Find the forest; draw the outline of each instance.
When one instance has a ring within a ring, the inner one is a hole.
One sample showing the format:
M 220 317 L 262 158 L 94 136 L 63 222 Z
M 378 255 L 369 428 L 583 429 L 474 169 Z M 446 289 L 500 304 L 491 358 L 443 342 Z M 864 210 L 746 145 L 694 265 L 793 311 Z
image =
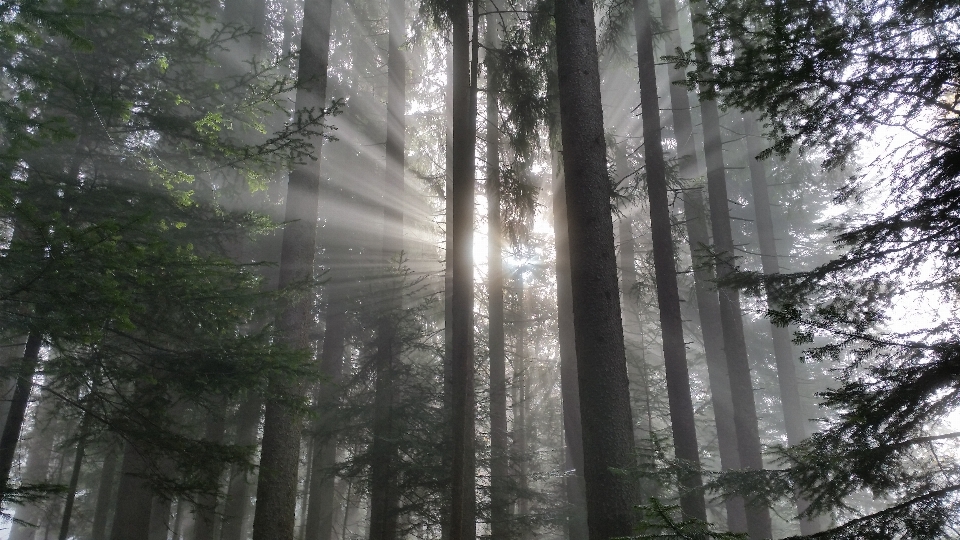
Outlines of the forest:
M 960 0 L 0 0 L 0 540 L 606 540 L 919 539 L 960 537 Z

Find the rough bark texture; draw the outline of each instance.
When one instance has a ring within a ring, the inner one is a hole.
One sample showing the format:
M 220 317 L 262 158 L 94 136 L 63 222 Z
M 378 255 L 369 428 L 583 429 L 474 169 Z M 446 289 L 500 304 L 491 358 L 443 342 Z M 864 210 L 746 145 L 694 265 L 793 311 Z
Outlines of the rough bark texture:
M 632 468 L 634 445 L 622 329 L 610 200 L 610 183 L 607 175 L 593 4 L 590 0 L 559 0 L 556 5 L 556 26 L 560 105 L 569 241 L 575 335 L 583 440 L 589 535 L 592 540 L 601 540 L 632 534 L 633 509 L 638 493 L 631 478 L 613 473 L 612 468 Z
M 28 438 L 24 441 L 28 446 L 28 452 L 25 466 L 22 476 L 23 483 L 44 483 L 48 481 L 47 475 L 50 467 L 55 435 L 57 431 L 56 426 L 52 425 L 55 421 L 55 400 L 50 396 L 42 396 L 40 404 L 35 413 L 33 427 Z M 37 504 L 27 504 L 18 507 L 14 515 L 15 519 L 38 526 L 42 508 Z M 15 522 L 11 525 L 10 540 L 32 540 L 37 530 L 34 526 L 25 525 Z
M 27 341 L 24 353 L 17 371 L 16 383 L 10 405 L 7 418 L 0 436 L 0 501 L 2 501 L 6 493 L 19 439 L 22 429 L 29 398 L 32 387 L 32 379 L 37 367 L 42 340 L 39 334 L 31 333 Z
M 657 91 L 652 29 L 649 0 L 634 0 L 634 12 L 637 44 L 645 163 L 649 202 L 655 275 L 671 423 L 676 458 L 687 462 L 696 472 L 681 472 L 678 479 L 681 489 L 680 506 L 686 516 L 706 521 L 706 512 L 699 469 L 700 464 L 684 339 L 667 189 L 666 174 L 661 137 L 660 113 Z
M 762 151 L 759 131 L 754 113 L 747 111 L 744 115 L 744 124 L 752 189 L 754 201 L 755 219 L 760 249 L 762 269 L 765 275 L 774 275 L 780 272 L 779 258 L 775 239 L 768 182 L 764 165 L 755 157 Z M 799 443 L 807 437 L 806 422 L 798 384 L 798 368 L 791 341 L 790 330 L 786 327 L 771 324 L 771 329 L 778 380 L 788 445 L 792 446 Z M 816 519 L 802 518 L 800 522 L 801 534 L 806 535 L 814 534 L 820 531 L 820 525 Z M 810 503 L 802 498 L 797 501 L 798 513 L 804 512 Z M 780 308 L 768 294 L 767 304 L 770 309 Z
M 486 116 L 486 192 L 488 212 L 488 306 L 489 314 L 488 337 L 490 380 L 489 388 L 491 437 L 490 478 L 491 534 L 493 538 L 507 538 L 510 530 L 510 502 L 507 493 L 509 482 L 508 456 L 507 397 L 505 354 L 502 237 L 500 159 L 499 104 L 497 93 L 499 89 L 498 75 L 493 68 L 487 71 Z M 490 51 L 499 47 L 496 14 L 489 14 L 486 18 L 485 47 Z
M 472 257 L 475 178 L 476 96 L 472 79 L 469 20 L 469 0 L 455 0 L 451 10 L 453 44 L 451 85 L 453 122 L 452 165 L 451 219 L 452 249 L 448 256 L 452 259 L 451 368 L 452 440 L 450 534 L 451 540 L 473 540 L 476 536 L 476 524 L 474 514 L 476 501 L 475 486 L 474 418 L 475 398 L 474 394 L 473 261 Z
M 378 323 L 375 364 L 376 376 L 370 493 L 371 507 L 370 540 L 392 540 L 397 539 L 400 496 L 398 433 L 394 412 L 397 397 L 395 387 L 400 348 L 397 332 L 399 313 L 402 306 L 402 283 L 389 275 L 384 279 L 383 302 Z M 403 249 L 403 213 L 402 209 L 404 184 L 406 60 L 401 46 L 405 43 L 405 0 L 390 0 L 388 6 L 388 55 L 387 136 L 385 148 L 386 161 L 382 200 L 383 206 L 382 261 L 386 267 L 396 266 L 392 261 L 399 257 Z
M 147 470 L 146 462 L 138 450 L 133 444 L 128 442 L 124 449 L 120 483 L 118 489 L 116 505 L 110 537 L 111 540 L 149 540 L 151 511 L 153 504 L 153 493 L 144 477 Z
M 222 519 L 221 540 L 242 540 L 242 534 L 243 522 L 249 506 L 249 494 L 251 486 L 246 471 L 239 467 L 234 467 L 231 473 L 224 506 L 224 511 Z M 262 402 L 260 396 L 248 396 L 240 405 L 236 414 L 236 435 L 235 444 L 248 447 L 256 445 L 261 416 Z
M 718 289 L 721 321 L 733 404 L 733 416 L 736 429 L 741 468 L 755 470 L 763 469 L 755 401 L 743 329 L 742 315 L 738 290 L 728 287 Z M 707 168 L 708 197 L 716 259 L 717 278 L 723 281 L 735 268 L 735 255 L 730 219 L 718 105 L 716 101 L 701 99 L 701 110 L 704 133 L 704 145 Z M 747 531 L 752 539 L 757 540 L 772 537 L 772 528 L 769 510 L 764 507 L 747 505 Z M 706 35 L 698 16 L 703 7 L 696 3 L 691 6 L 694 14 L 694 32 L 699 40 Z M 698 60 L 705 64 L 709 62 L 709 56 L 701 49 L 697 49 Z
M 564 435 L 566 446 L 565 458 L 566 464 L 566 491 L 568 508 L 567 529 L 569 540 L 586 540 L 588 536 L 586 517 L 586 504 L 583 471 L 583 446 L 579 398 L 573 316 L 572 287 L 570 273 L 569 248 L 562 164 L 559 151 L 554 150 L 553 169 L 553 210 L 556 250 L 557 297 L 562 410 Z
M 274 540 L 293 537 L 294 531 L 302 420 L 297 412 L 283 400 L 301 392 L 295 381 L 270 380 L 269 390 L 272 397 L 266 402 L 256 505 L 253 528 L 253 540 Z M 279 287 L 283 289 L 312 278 L 315 260 L 320 183 L 319 161 L 308 161 L 291 170 L 287 190 L 283 239 L 281 250 Z M 318 0 L 305 3 L 297 79 L 299 86 L 296 98 L 296 110 L 312 109 L 316 112 L 325 107 L 330 34 L 331 0 Z M 278 330 L 287 344 L 298 349 L 307 349 L 310 345 L 310 333 L 313 327 L 313 295 L 306 294 L 290 302 L 278 321 Z M 320 143 L 318 139 L 314 143 L 314 155 L 319 158 Z

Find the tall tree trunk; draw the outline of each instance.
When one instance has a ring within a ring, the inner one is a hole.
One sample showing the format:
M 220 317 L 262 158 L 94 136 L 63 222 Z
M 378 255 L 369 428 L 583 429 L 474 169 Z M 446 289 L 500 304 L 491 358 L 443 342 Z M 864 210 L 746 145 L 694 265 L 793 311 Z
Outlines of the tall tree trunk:
M 574 334 L 572 288 L 570 272 L 570 259 L 561 153 L 553 148 L 553 209 L 556 252 L 558 331 L 564 439 L 566 444 L 566 492 L 569 509 L 567 520 L 567 532 L 569 540 L 586 540 L 588 536 L 586 517 L 586 504 L 583 471 L 583 445 L 577 376 L 577 365 Z
M 714 288 L 715 276 L 709 263 L 704 257 L 710 245 L 706 214 L 701 187 L 697 186 L 685 189 L 682 196 L 687 234 L 693 266 L 695 292 L 704 346 L 722 470 L 734 470 L 740 468 L 729 379 L 724 351 L 718 294 Z M 682 84 L 687 78 L 684 70 L 673 65 L 669 66 L 671 105 L 679 166 L 679 177 L 688 180 L 700 177 L 688 92 Z M 660 0 L 662 24 L 668 33 L 667 49 L 672 50 L 682 47 L 680 36 L 678 11 L 675 0 Z M 746 516 L 742 497 L 732 497 L 725 501 L 729 531 L 746 532 Z
M 246 471 L 240 465 L 232 468 L 225 500 L 221 531 L 221 540 L 242 540 L 242 531 L 244 519 L 250 502 L 249 497 L 250 485 Z M 262 401 L 260 396 L 247 396 L 240 405 L 236 414 L 236 435 L 235 444 L 248 447 L 256 446 L 261 417 Z
M 452 441 L 450 531 L 452 540 L 472 540 L 476 537 L 475 502 L 475 428 L 473 294 L 473 259 L 472 255 L 474 211 L 476 115 L 476 49 L 471 60 L 469 0 L 455 0 L 451 7 L 453 52 L 451 85 L 453 117 L 451 219 L 452 249 L 448 255 L 452 261 L 452 278 L 451 351 Z M 476 39 L 476 5 L 474 0 L 474 36 Z
M 113 493 L 116 474 L 120 456 L 120 452 L 115 445 L 108 442 L 109 446 L 106 454 L 96 490 L 96 502 L 91 533 L 93 539 L 107 538 L 107 525 L 111 506 L 113 502 Z
M 486 117 L 486 192 L 488 212 L 488 308 L 489 312 L 488 337 L 490 381 L 489 385 L 491 442 L 490 473 L 491 536 L 496 539 L 507 539 L 510 531 L 508 485 L 509 481 L 508 458 L 507 397 L 505 355 L 503 275 L 500 158 L 499 84 L 497 71 L 492 67 L 487 70 Z M 487 14 L 486 19 L 485 47 L 489 56 L 499 45 L 498 27 L 495 14 Z
M 68 536 L 74 503 L 86 447 L 88 425 L 90 420 L 89 415 L 85 412 L 80 422 L 77 432 L 78 438 L 71 475 L 68 486 L 58 538 L 60 540 L 66 540 Z
M 33 427 L 27 440 L 28 450 L 25 467 L 22 476 L 22 482 L 32 484 L 47 482 L 55 436 L 58 430 L 54 424 L 56 400 L 51 396 L 42 394 L 40 403 L 35 411 Z M 41 515 L 41 507 L 33 502 L 18 507 L 14 515 L 14 519 L 31 525 L 14 522 L 11 527 L 10 540 L 33 540 Z
M 125 446 L 121 471 L 121 477 L 116 500 L 116 505 L 110 537 L 111 540 L 149 540 L 151 513 L 154 495 L 144 476 L 147 471 L 146 463 L 139 451 L 132 443 L 128 442 Z
M 743 329 L 742 315 L 738 289 L 722 286 L 718 289 L 721 323 L 728 369 L 741 468 L 752 470 L 761 470 L 763 465 L 755 401 Z M 704 135 L 704 145 L 707 168 L 708 197 L 716 259 L 717 278 L 722 281 L 734 271 L 734 247 L 730 219 L 718 105 L 715 100 L 700 98 Z M 772 526 L 769 511 L 765 506 L 746 504 L 747 531 L 752 539 L 757 540 L 772 537 Z M 701 23 L 703 7 L 695 2 L 691 7 L 693 14 L 694 34 L 698 40 L 703 40 L 706 32 Z M 709 64 L 709 56 L 703 49 L 697 48 L 698 61 Z
M 10 340 L 13 342 L 5 344 L 1 347 L 2 351 L 0 355 L 0 365 L 7 370 L 14 368 L 23 357 L 28 336 L 18 336 Z M 9 413 L 13 394 L 16 387 L 16 377 L 7 376 L 0 380 L 0 433 L 2 431 Z M 19 235 L 18 231 L 14 230 L 14 237 Z
M 162 496 L 157 495 L 153 497 L 151 510 L 149 531 L 148 536 L 149 540 L 166 540 L 169 530 L 170 511 L 172 505 L 172 501 Z
M 16 383 L 10 405 L 7 418 L 0 436 L 0 502 L 5 498 L 17 447 L 21 432 L 32 386 L 32 379 L 37 367 L 42 340 L 39 334 L 32 332 L 28 337 L 23 356 L 17 370 Z
M 515 315 L 516 346 L 513 362 L 513 402 L 514 422 L 513 429 L 515 449 L 514 453 L 516 465 L 515 472 L 517 480 L 517 514 L 520 527 L 518 538 L 529 538 L 531 523 L 529 517 L 529 477 L 528 473 L 530 456 L 528 438 L 528 426 L 527 421 L 529 405 L 527 399 L 527 363 L 528 355 L 526 338 L 528 313 L 526 307 L 526 296 L 524 274 L 525 268 L 521 266 L 517 272 L 517 299 Z
M 620 309 L 610 199 L 610 182 L 607 174 L 593 1 L 559 0 L 556 6 L 556 32 L 561 122 L 570 255 L 571 276 L 581 419 L 583 432 L 584 466 L 589 533 L 591 540 L 601 540 L 632 534 L 633 515 L 638 493 L 633 480 L 612 470 L 632 467 L 634 443 Z
M 384 300 L 378 324 L 377 338 L 375 404 L 372 448 L 373 460 L 371 467 L 371 515 L 370 540 L 393 540 L 397 539 L 400 495 L 399 458 L 397 443 L 400 434 L 394 414 L 396 399 L 395 387 L 400 348 L 398 332 L 398 321 L 402 304 L 402 280 L 388 275 L 385 281 Z M 406 60 L 402 47 L 405 41 L 405 0 L 388 0 L 388 89 L 386 118 L 387 130 L 383 192 L 382 262 L 392 273 L 392 258 L 400 258 L 403 248 L 404 215 L 403 210 L 405 151 Z
M 653 45 L 653 36 L 649 0 L 634 0 L 634 10 L 640 84 L 644 150 L 648 191 L 656 284 L 670 415 L 676 458 L 688 464 L 692 470 L 679 472 L 680 506 L 686 517 L 707 520 L 703 495 L 698 446 L 684 340 L 666 180 L 666 169 L 663 156 L 660 117 Z
M 274 379 L 270 381 L 270 393 L 266 405 L 253 532 L 253 540 L 274 540 L 293 537 L 294 533 L 300 441 L 302 422 L 299 413 L 285 401 L 300 393 L 299 385 L 289 380 Z M 287 190 L 283 239 L 281 250 L 279 287 L 283 289 L 312 278 L 315 260 L 320 183 L 319 161 L 308 161 L 291 170 Z M 305 3 L 297 79 L 299 85 L 296 100 L 296 110 L 312 109 L 317 112 L 325 106 L 332 0 L 316 0 Z M 287 306 L 278 323 L 278 329 L 285 342 L 293 348 L 304 350 L 310 347 L 310 334 L 313 327 L 313 295 L 308 293 Z M 314 157 L 320 158 L 320 139 L 312 141 Z
M 216 493 L 205 493 L 199 497 L 196 513 L 196 519 L 193 531 L 193 540 L 216 540 L 215 535 L 217 516 L 216 507 L 218 502 Z M 204 437 L 205 441 L 216 444 L 222 444 L 225 433 L 226 402 L 212 404 L 217 409 L 209 411 L 207 416 Z M 216 473 L 216 479 L 221 478 L 219 469 Z
M 756 156 L 761 152 L 759 130 L 754 112 L 744 111 L 744 130 L 747 142 L 748 161 L 753 195 L 757 230 L 761 257 L 762 269 L 765 275 L 771 276 L 780 273 L 779 258 L 775 239 L 768 182 L 764 165 Z M 771 331 L 781 399 L 788 444 L 792 446 L 798 444 L 807 437 L 806 423 L 798 384 L 797 363 L 795 358 L 789 328 L 771 324 Z M 800 522 L 801 534 L 806 535 L 814 534 L 820 531 L 820 525 L 816 519 L 802 518 Z M 804 512 L 810 503 L 801 498 L 797 500 L 798 513 Z M 780 307 L 769 293 L 766 301 L 769 309 L 776 309 Z

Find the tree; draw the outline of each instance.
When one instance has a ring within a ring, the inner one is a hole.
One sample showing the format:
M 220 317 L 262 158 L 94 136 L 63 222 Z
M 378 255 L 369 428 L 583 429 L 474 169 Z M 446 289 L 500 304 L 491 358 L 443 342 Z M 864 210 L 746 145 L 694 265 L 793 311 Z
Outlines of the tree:
M 587 497 L 587 516 L 590 538 L 597 540 L 631 534 L 636 491 L 632 480 L 611 470 L 632 468 L 633 436 L 618 291 L 609 184 L 606 165 L 593 3 L 562 0 L 555 5 L 558 80 L 568 229 L 581 420 L 583 429 L 584 473 Z
M 855 149 L 883 126 L 900 128 L 906 139 L 892 154 L 888 169 L 876 169 L 871 191 L 886 204 L 884 213 L 866 215 L 837 231 L 836 242 L 845 250 L 835 260 L 808 270 L 766 277 L 755 274 L 739 283 L 763 284 L 779 308 L 770 311 L 776 324 L 797 323 L 795 340 L 832 339 L 807 351 L 807 358 L 841 361 L 846 365 L 834 388 L 821 394 L 823 406 L 837 409 L 837 416 L 826 421 L 824 430 L 793 449 L 780 451 L 791 468 L 772 491 L 785 497 L 798 488 L 810 502 L 810 515 L 833 509 L 851 511 L 848 497 L 864 489 L 891 497 L 887 506 L 859 515 L 817 536 L 829 538 L 853 538 L 879 534 L 910 538 L 939 537 L 955 524 L 956 484 L 948 472 L 957 465 L 949 461 L 930 468 L 923 459 L 954 436 L 930 429 L 957 406 L 957 387 L 950 374 L 958 352 L 955 324 L 935 320 L 914 330 L 882 325 L 896 315 L 889 306 L 922 290 L 953 302 L 957 244 L 954 210 L 957 204 L 957 80 L 958 38 L 952 23 L 959 11 L 955 3 L 890 2 L 875 3 L 862 11 L 850 4 L 722 3 L 708 13 L 711 40 L 729 37 L 738 54 L 717 46 L 711 65 L 704 64 L 697 77 L 704 86 L 716 88 L 730 105 L 758 111 L 773 144 L 759 156 L 786 151 L 794 145 L 822 150 L 826 168 L 851 163 Z M 841 192 L 851 197 L 859 191 L 855 177 Z

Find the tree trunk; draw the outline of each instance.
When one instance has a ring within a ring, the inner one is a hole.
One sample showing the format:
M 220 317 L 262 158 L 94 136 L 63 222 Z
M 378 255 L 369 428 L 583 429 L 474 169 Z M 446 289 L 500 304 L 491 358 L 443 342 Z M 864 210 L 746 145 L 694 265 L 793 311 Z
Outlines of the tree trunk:
M 744 335 L 739 293 L 737 289 L 721 286 L 718 291 L 721 323 L 728 369 L 741 468 L 752 470 L 763 469 L 755 401 Z M 704 135 L 704 145 L 707 168 L 708 197 L 716 259 L 717 278 L 722 281 L 734 271 L 734 247 L 730 219 L 718 105 L 714 100 L 700 98 Z M 769 510 L 765 507 L 747 504 L 747 531 L 753 540 L 772 537 L 772 528 Z M 694 34 L 699 41 L 707 34 L 700 21 L 702 6 L 695 3 L 691 6 L 694 18 Z M 698 60 L 705 64 L 709 62 L 709 56 L 703 49 L 697 49 Z
M 515 450 L 514 455 L 516 464 L 515 471 L 517 482 L 517 515 L 520 528 L 518 538 L 529 538 L 531 523 L 529 517 L 529 485 L 528 472 L 530 456 L 528 440 L 528 426 L 527 375 L 526 371 L 528 354 L 526 341 L 528 313 L 526 307 L 526 296 L 524 274 L 525 268 L 521 266 L 517 272 L 517 299 L 515 315 L 516 347 L 512 365 L 513 377 L 513 406 L 514 420 L 513 429 Z
M 217 515 L 216 508 L 218 502 L 216 493 L 205 493 L 199 497 L 196 512 L 196 518 L 193 531 L 193 540 L 216 540 L 215 535 Z M 226 403 L 213 404 L 217 409 L 208 412 L 205 429 L 204 440 L 211 443 L 222 444 L 224 439 L 225 429 Z M 220 479 L 220 471 L 217 471 L 216 478 Z
M 448 255 L 452 260 L 451 339 L 451 371 L 452 441 L 450 530 L 451 540 L 473 540 L 476 536 L 475 505 L 475 428 L 473 294 L 473 259 L 472 255 L 474 215 L 476 112 L 476 51 L 471 61 L 470 39 L 469 0 L 455 0 L 451 7 L 453 52 L 451 85 L 453 118 L 451 217 L 452 250 Z M 476 28 L 476 4 L 474 3 L 474 27 Z
M 572 288 L 570 272 L 568 233 L 561 153 L 553 148 L 553 209 L 556 252 L 558 331 L 564 439 L 566 444 L 566 492 L 569 509 L 567 520 L 567 531 L 569 540 L 586 540 L 588 536 L 586 517 L 586 504 L 583 471 L 583 445 L 577 377 L 577 365 L 574 334 Z
M 253 528 L 253 540 L 274 540 L 294 537 L 300 440 L 302 421 L 298 412 L 285 401 L 302 392 L 295 381 L 273 379 L 269 386 L 271 395 L 266 403 L 256 505 Z M 312 278 L 315 260 L 320 184 L 318 161 L 308 161 L 293 168 L 290 174 L 286 199 L 285 222 L 281 251 L 279 287 L 284 289 Z M 299 85 L 296 100 L 296 110 L 312 109 L 316 112 L 325 107 L 330 34 L 331 0 L 320 0 L 305 3 L 297 81 Z M 301 350 L 309 349 L 311 339 L 313 295 L 308 293 L 288 305 L 278 321 L 278 331 L 288 346 Z M 312 141 L 314 157 L 320 158 L 320 139 Z
M 40 403 L 34 414 L 34 425 L 27 440 L 28 450 L 25 467 L 22 476 L 22 482 L 32 484 L 47 482 L 57 427 L 53 425 L 56 420 L 55 415 L 55 399 L 50 395 L 41 396 Z M 41 507 L 36 503 L 28 503 L 18 507 L 14 515 L 15 519 L 31 525 L 25 525 L 15 522 L 11 525 L 10 540 L 32 540 L 37 530 L 41 513 Z
M 7 418 L 0 436 L 0 502 L 5 498 L 16 452 L 17 445 L 19 440 L 32 387 L 32 379 L 39 361 L 39 354 L 42 343 L 41 336 L 33 331 L 28 338 L 17 372 L 16 382 Z
M 100 476 L 96 493 L 96 504 L 91 532 L 94 539 L 107 538 L 107 525 L 111 506 L 113 502 L 113 493 L 117 466 L 119 462 L 120 453 L 116 446 L 108 442 L 109 446 L 104 461 Z
M 776 245 L 768 184 L 764 165 L 755 157 L 761 152 L 758 128 L 754 112 L 744 111 L 744 130 L 747 142 L 748 159 L 756 218 L 756 224 L 760 249 L 762 269 L 765 275 L 771 276 L 780 273 L 779 258 Z M 797 365 L 791 341 L 790 330 L 786 327 L 771 324 L 771 329 L 778 380 L 788 445 L 792 446 L 798 444 L 807 437 L 806 422 L 798 385 Z M 820 525 L 816 519 L 802 518 L 800 522 L 801 535 L 811 535 L 820 531 Z M 798 513 L 804 512 L 809 505 L 808 501 L 801 498 L 797 500 Z M 769 309 L 780 308 L 768 293 L 767 304 Z
M 686 463 L 692 470 L 679 472 L 680 506 L 687 518 L 706 520 L 698 446 L 683 332 L 666 178 L 666 170 L 663 155 L 650 8 L 648 0 L 634 0 L 634 12 L 637 44 L 644 148 L 656 284 L 670 415 L 676 458 Z
M 242 531 L 244 519 L 250 502 L 249 497 L 250 485 L 246 471 L 241 466 L 234 466 L 231 471 L 230 479 L 226 495 L 221 530 L 221 540 L 242 540 Z M 248 447 L 256 446 L 261 417 L 262 401 L 259 396 L 248 396 L 240 405 L 236 414 L 237 423 L 235 444 Z
M 15 366 L 23 357 L 28 336 L 17 336 L 11 342 L 2 346 L 2 354 L 0 354 L 0 363 L 5 369 L 9 370 Z M 16 387 L 16 377 L 4 377 L 0 382 L 0 433 L 2 431 L 9 413 L 11 403 L 13 394 Z M 14 236 L 19 235 L 15 229 Z
M 148 536 L 149 540 L 166 540 L 169 530 L 170 513 L 172 502 L 166 498 L 158 495 L 153 497 L 151 508 L 150 523 L 149 532 Z
M 714 288 L 715 276 L 705 254 L 710 245 L 706 215 L 701 187 L 697 186 L 685 189 L 682 195 L 686 228 L 693 267 L 695 292 L 704 346 L 722 471 L 740 469 L 729 379 L 725 357 L 718 296 Z M 686 80 L 686 72 L 672 64 L 669 68 L 671 105 L 679 166 L 679 176 L 687 181 L 700 176 L 687 90 L 681 83 Z M 677 7 L 674 0 L 660 0 L 662 23 L 668 34 L 667 49 L 672 50 L 682 48 Z M 733 497 L 725 501 L 729 531 L 746 532 L 746 516 L 742 497 Z
M 150 540 L 151 511 L 153 504 L 153 493 L 144 477 L 146 470 L 146 463 L 139 451 L 133 444 L 128 442 L 125 446 L 121 471 L 121 477 L 117 495 L 115 512 L 110 536 L 111 540 Z
M 509 539 L 510 529 L 510 506 L 508 494 L 509 475 L 508 464 L 507 394 L 505 357 L 502 237 L 500 157 L 499 86 L 498 75 L 493 67 L 487 71 L 486 114 L 486 192 L 488 212 L 488 306 L 489 312 L 488 337 L 490 380 L 489 388 L 491 441 L 490 474 L 490 518 L 491 536 L 495 539 Z M 485 46 L 489 54 L 499 46 L 496 15 L 489 13 L 486 17 Z
M 617 474 L 611 469 L 632 467 L 634 445 L 622 329 L 610 200 L 610 182 L 607 174 L 593 1 L 559 0 L 556 6 L 556 21 L 560 108 L 564 158 L 565 197 L 567 209 L 573 307 L 584 454 L 584 465 L 589 535 L 592 540 L 601 540 L 633 534 L 633 506 L 637 501 L 635 482 L 626 476 Z
M 78 440 L 75 452 L 74 461 L 66 496 L 58 539 L 63 540 L 67 539 L 69 532 L 71 518 L 82 465 L 84 457 L 87 438 L 87 431 L 89 420 L 88 414 L 84 413 L 77 431 L 78 435 Z
M 376 377 L 371 475 L 371 515 L 370 540 L 396 540 L 399 512 L 399 458 L 397 442 L 400 435 L 394 415 L 396 399 L 395 388 L 400 345 L 397 333 L 402 302 L 402 280 L 388 275 L 383 292 L 385 296 L 378 324 L 375 366 Z M 382 263 L 392 273 L 392 259 L 401 257 L 403 247 L 404 214 L 402 210 L 404 189 L 406 60 L 402 47 L 405 41 L 405 0 L 388 0 L 388 89 L 386 118 L 387 134 L 385 149 L 385 173 L 382 199 L 383 205 Z

